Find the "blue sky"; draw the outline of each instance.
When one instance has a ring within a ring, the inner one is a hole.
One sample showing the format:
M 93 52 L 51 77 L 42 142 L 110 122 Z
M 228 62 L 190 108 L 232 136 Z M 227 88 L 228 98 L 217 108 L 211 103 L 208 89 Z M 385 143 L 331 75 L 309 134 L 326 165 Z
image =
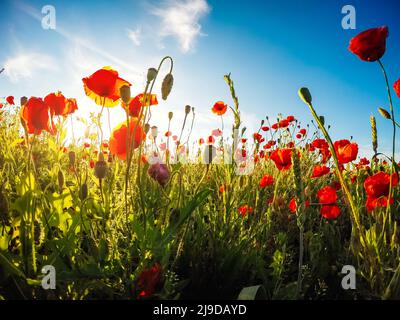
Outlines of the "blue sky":
M 165 129 L 168 111 L 174 111 L 174 126 L 176 134 L 181 125 L 184 106 L 188 104 L 196 108 L 197 116 L 194 132 L 197 138 L 220 126 L 220 121 L 210 113 L 211 105 L 219 99 L 231 104 L 229 92 L 223 79 L 224 74 L 231 72 L 239 98 L 244 124 L 252 131 L 267 114 L 273 119 L 279 113 L 292 114 L 305 123 L 311 119 L 307 107 L 297 98 L 298 87 L 305 86 L 310 88 L 318 112 L 325 117 L 335 139 L 354 137 L 364 154 L 370 153 L 370 137 L 369 116 L 376 113 L 377 106 L 388 107 L 384 81 L 377 63 L 363 62 L 347 50 L 349 40 L 358 33 L 368 28 L 387 25 L 389 29 L 387 51 L 383 59 L 392 83 L 400 77 L 400 22 L 398 18 L 400 3 L 395 0 L 322 1 L 312 0 L 263 1 L 181 0 L 152 1 L 148 0 L 112 1 L 2 1 L 0 3 L 0 66 L 6 66 L 6 73 L 0 76 L 0 96 L 41 96 L 59 90 L 69 97 L 77 97 L 80 110 L 76 115 L 87 117 L 89 112 L 98 112 L 98 107 L 84 94 L 81 79 L 107 64 L 118 70 L 122 77 L 132 82 L 132 93 L 139 93 L 143 88 L 147 67 L 156 66 L 163 56 L 171 55 L 175 62 L 175 83 L 170 98 L 153 109 L 152 125 Z M 391 124 L 377 115 L 380 150 L 389 153 L 391 145 Z M 44 30 L 41 26 L 41 10 L 44 5 L 53 5 L 56 10 L 56 30 Z M 348 3 L 356 8 L 356 30 L 344 30 L 341 25 L 342 16 L 341 9 Z M 112 127 L 124 119 L 124 113 L 118 107 L 111 110 Z M 400 100 L 395 96 L 394 100 L 397 111 Z M 225 126 L 230 123 L 228 115 Z

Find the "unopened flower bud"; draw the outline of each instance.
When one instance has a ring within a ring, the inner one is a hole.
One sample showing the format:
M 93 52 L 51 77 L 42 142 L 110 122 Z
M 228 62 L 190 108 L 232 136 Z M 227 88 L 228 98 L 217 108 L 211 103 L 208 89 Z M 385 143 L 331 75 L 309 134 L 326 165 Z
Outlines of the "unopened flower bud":
M 173 117 L 173 112 L 169 112 L 168 115 L 169 120 L 171 120 Z
M 60 192 L 61 195 L 63 189 L 64 183 L 64 176 L 61 170 L 59 170 L 58 173 L 58 184 Z
M 165 100 L 166 100 L 170 93 L 173 85 L 174 79 L 172 74 L 170 73 L 168 73 L 163 80 L 162 85 L 161 91 L 162 93 L 162 99 Z
M 129 104 L 129 103 L 131 99 L 131 94 L 130 87 L 126 85 L 125 85 L 120 88 L 120 95 L 122 100 L 125 104 Z
M 94 172 L 95 176 L 99 179 L 104 179 L 106 175 L 107 171 L 107 163 L 103 160 L 104 161 L 98 161 L 95 163 Z M 102 158 L 104 159 L 104 157 Z
M 169 179 L 170 175 L 169 169 L 168 168 L 166 164 L 163 164 L 158 162 L 153 164 L 149 167 L 148 173 L 150 177 L 157 181 L 160 185 L 164 187 L 167 183 Z
M 146 134 L 147 135 L 150 130 L 150 126 L 147 122 L 144 126 L 144 131 Z
M 388 111 L 382 108 L 378 108 L 378 112 L 382 115 L 381 116 L 389 120 L 391 119 L 391 116 Z
M 185 108 L 185 114 L 189 114 L 190 113 L 191 107 L 188 105 L 186 105 Z
M 150 82 L 154 80 L 157 75 L 158 72 L 157 71 L 155 68 L 149 68 L 147 74 L 147 81 Z
M 87 198 L 88 194 L 88 187 L 86 183 L 83 183 L 80 189 L 79 196 L 81 200 L 85 200 Z
M 21 106 L 25 105 L 27 102 L 28 98 L 25 96 L 24 96 L 20 98 L 20 102 Z
M 298 94 L 301 99 L 307 104 L 311 104 L 312 100 L 312 97 L 310 92 L 308 88 L 303 87 L 299 89 Z
M 76 155 L 74 151 L 70 151 L 68 154 L 69 158 L 70 166 L 73 167 L 75 165 Z

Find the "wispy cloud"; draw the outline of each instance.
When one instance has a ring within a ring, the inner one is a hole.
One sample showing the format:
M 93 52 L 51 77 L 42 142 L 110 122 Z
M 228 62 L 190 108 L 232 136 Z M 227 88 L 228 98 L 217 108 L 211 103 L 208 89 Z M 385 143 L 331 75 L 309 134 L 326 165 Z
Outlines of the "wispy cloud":
M 129 29 L 127 30 L 129 39 L 137 46 L 140 46 L 141 44 L 141 36 L 142 30 L 140 26 L 135 29 L 136 30 Z
M 201 31 L 202 27 L 199 21 L 208 14 L 211 9 L 206 0 L 168 0 L 161 6 L 152 8 L 151 13 L 161 18 L 161 23 L 160 36 L 165 37 L 169 36 L 176 37 L 179 43 L 182 52 L 186 53 L 192 50 L 195 41 L 197 37 L 204 35 Z
M 5 75 L 9 78 L 11 82 L 15 83 L 24 78 L 31 78 L 34 73 L 41 70 L 57 70 L 57 65 L 54 59 L 50 56 L 34 52 L 28 53 L 25 52 L 9 58 L 5 62 L 4 67 L 4 71 Z

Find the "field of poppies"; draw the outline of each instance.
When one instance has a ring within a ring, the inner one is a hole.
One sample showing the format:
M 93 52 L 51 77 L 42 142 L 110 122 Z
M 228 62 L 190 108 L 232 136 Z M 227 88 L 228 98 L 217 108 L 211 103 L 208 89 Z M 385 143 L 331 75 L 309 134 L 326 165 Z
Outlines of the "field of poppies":
M 148 68 L 146 86 L 141 94 L 131 95 L 131 84 L 110 67 L 105 67 L 83 78 L 82 89 L 98 106 L 98 114 L 87 120 L 87 126 L 95 128 L 81 139 L 72 132 L 72 139 L 67 139 L 66 125 L 79 104 L 75 99 L 66 97 L 60 92 L 49 93 L 46 97 L 2 97 L 0 105 L 0 299 L 329 299 L 400 299 L 400 206 L 395 144 L 397 124 L 394 109 L 400 95 L 400 79 L 393 85 L 389 83 L 382 59 L 385 53 L 388 27 L 365 30 L 350 41 L 349 50 L 362 60 L 379 64 L 383 72 L 382 85 L 387 87 L 389 110 L 379 108 L 377 114 L 387 119 L 387 130 L 393 130 L 393 153 L 386 155 L 379 152 L 375 116 L 370 118 L 372 158 L 360 156 L 357 142 L 347 139 L 332 141 L 318 107 L 313 105 L 311 91 L 301 87 L 298 93 L 304 104 L 304 111 L 312 113 L 315 126 L 301 127 L 294 115 L 286 115 L 271 123 L 268 117 L 261 121 L 259 130 L 246 139 L 240 113 L 239 94 L 230 75 L 223 76 L 233 100 L 216 102 L 209 110 L 215 115 L 216 127 L 227 113 L 234 113 L 233 128 L 213 131 L 209 137 L 186 136 L 181 133 L 193 126 L 195 109 L 185 106 L 181 132 L 160 132 L 150 118 L 160 97 L 165 101 L 173 88 L 173 58 L 165 57 L 157 68 Z M 124 108 L 127 119 L 113 129 L 110 139 L 104 139 L 101 117 L 109 107 Z M 354 266 L 356 287 L 343 285 L 342 266 Z M 48 282 L 46 266 L 53 266 L 56 274 L 55 285 L 42 286 Z M 152 91 L 157 80 L 162 83 L 160 96 Z M 161 74 L 161 66 L 170 66 L 168 74 Z M 169 125 L 175 120 L 171 111 L 168 116 Z

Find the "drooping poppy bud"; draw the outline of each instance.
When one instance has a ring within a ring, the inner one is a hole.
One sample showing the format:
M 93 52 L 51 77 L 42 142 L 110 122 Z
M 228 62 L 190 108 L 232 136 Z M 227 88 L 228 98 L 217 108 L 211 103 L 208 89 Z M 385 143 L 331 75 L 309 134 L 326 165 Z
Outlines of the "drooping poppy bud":
M 168 115 L 169 120 L 171 120 L 173 117 L 173 112 L 169 112 Z
M 165 77 L 162 83 L 162 87 L 161 89 L 162 95 L 162 99 L 165 100 L 166 100 L 170 93 L 173 85 L 174 79 L 172 74 L 170 73 L 168 73 Z
M 125 104 L 129 104 L 131 99 L 131 93 L 130 86 L 125 85 L 120 88 L 120 95 L 122 100 Z
M 149 68 L 147 74 L 147 81 L 150 82 L 154 80 L 157 75 L 158 72 L 157 71 L 155 68 Z
M 70 165 L 72 167 L 74 167 L 76 158 L 76 155 L 74 151 L 71 151 L 68 153 Z
M 83 183 L 80 189 L 79 196 L 81 200 L 85 200 L 87 198 L 88 194 L 88 187 L 86 183 Z

